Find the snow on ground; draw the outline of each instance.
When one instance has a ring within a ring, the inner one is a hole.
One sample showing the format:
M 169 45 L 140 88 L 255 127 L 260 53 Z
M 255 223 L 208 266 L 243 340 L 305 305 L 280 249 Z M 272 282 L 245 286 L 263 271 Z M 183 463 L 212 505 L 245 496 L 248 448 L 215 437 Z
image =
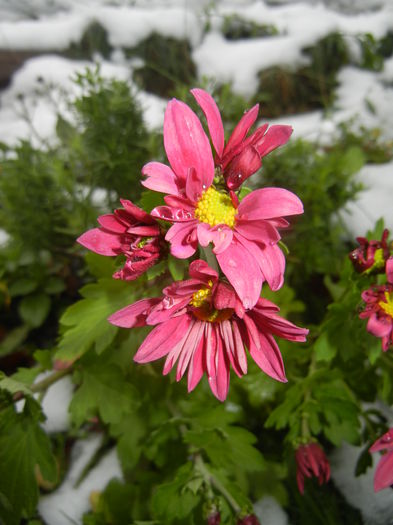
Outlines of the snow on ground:
M 115 478 L 122 479 L 121 469 L 114 449 L 107 453 L 89 473 L 80 485 L 76 486 L 80 476 L 87 463 L 101 444 L 101 436 L 90 436 L 86 439 L 78 441 L 73 445 L 69 470 L 61 486 L 54 492 L 40 499 L 38 509 L 40 514 L 48 525 L 69 525 L 73 523 L 80 524 L 84 513 L 90 510 L 89 498 L 92 492 L 103 490 L 111 479 Z

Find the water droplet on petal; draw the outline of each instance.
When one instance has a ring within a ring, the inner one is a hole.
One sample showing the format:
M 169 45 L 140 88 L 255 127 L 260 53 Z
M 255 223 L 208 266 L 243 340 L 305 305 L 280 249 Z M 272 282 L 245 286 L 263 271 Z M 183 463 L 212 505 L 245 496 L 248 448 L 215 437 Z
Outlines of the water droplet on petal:
M 173 298 L 167 296 L 167 297 L 164 298 L 162 302 L 164 309 L 168 309 L 172 307 L 174 303 Z
M 206 184 L 203 184 L 202 187 L 203 190 L 206 190 L 207 187 Z
M 186 213 L 185 211 L 184 217 L 187 218 L 191 218 L 192 216 L 192 215 L 188 210 Z

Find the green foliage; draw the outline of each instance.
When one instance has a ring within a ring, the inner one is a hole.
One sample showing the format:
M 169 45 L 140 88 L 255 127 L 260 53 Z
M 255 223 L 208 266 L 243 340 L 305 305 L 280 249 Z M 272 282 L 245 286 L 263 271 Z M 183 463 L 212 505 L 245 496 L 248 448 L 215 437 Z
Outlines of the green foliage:
M 56 465 L 52 453 L 49 439 L 39 425 L 43 418 L 39 404 L 31 398 L 27 397 L 25 401 L 25 405 L 22 413 L 16 413 L 12 406 L 0 411 L 0 461 L 2 468 L 2 472 L 8 474 L 0 476 L 0 516 L 4 523 L 11 525 L 18 525 L 22 517 L 30 516 L 34 512 L 38 499 L 38 489 L 36 475 L 39 469 L 40 475 L 47 481 L 55 481 L 57 476 Z
M 271 25 L 262 25 L 258 24 L 254 21 L 247 20 L 235 14 L 231 15 L 225 16 L 223 21 L 221 31 L 226 39 L 229 40 L 250 39 L 254 38 L 269 37 L 278 35 L 278 29 Z

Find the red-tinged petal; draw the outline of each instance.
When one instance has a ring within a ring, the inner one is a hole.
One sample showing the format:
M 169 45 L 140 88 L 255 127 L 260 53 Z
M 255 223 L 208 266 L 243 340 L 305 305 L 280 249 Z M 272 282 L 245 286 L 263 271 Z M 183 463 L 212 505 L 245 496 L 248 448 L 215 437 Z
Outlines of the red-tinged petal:
M 168 321 L 172 317 L 189 303 L 190 297 L 172 299 L 171 297 L 163 297 L 165 298 L 153 308 L 149 314 L 146 320 L 146 325 L 154 325 Z
M 310 330 L 298 327 L 292 323 L 278 315 L 274 311 L 270 311 L 265 309 L 259 309 L 256 305 L 251 314 L 253 319 L 260 330 L 261 331 L 267 331 L 279 337 L 281 337 L 291 341 L 304 342 Z
M 185 211 L 189 211 L 192 215 L 193 217 L 195 210 L 195 204 L 190 201 L 189 199 L 182 196 L 178 196 L 168 195 L 164 197 L 164 202 L 165 200 L 166 204 L 173 208 L 181 208 L 185 210 Z
M 303 213 L 303 205 L 299 198 L 293 193 L 287 190 L 280 188 L 262 188 L 251 192 L 241 201 L 238 210 L 238 219 L 254 220 L 275 218 L 277 217 L 294 215 Z
M 304 476 L 302 472 L 298 469 L 296 474 L 296 478 L 299 491 L 303 496 L 304 493 Z
M 189 222 L 190 220 L 194 220 L 191 212 L 182 208 L 175 208 L 168 206 L 158 206 L 152 210 L 151 215 L 162 220 L 173 222 Z
M 237 361 L 243 374 L 247 374 L 247 358 L 242 337 L 237 323 L 235 320 L 232 324 L 235 348 L 235 352 Z
M 215 330 L 213 328 L 213 323 L 207 323 L 205 327 L 206 352 L 206 365 L 208 377 L 214 377 L 216 374 L 216 358 L 215 360 L 216 352 L 216 341 L 217 339 Z
M 195 232 L 197 222 L 195 221 L 175 224 L 168 230 L 165 239 L 172 244 L 170 250 L 172 255 L 178 258 L 183 259 L 190 257 L 195 253 L 197 246 L 197 240 Z
M 269 376 L 281 382 L 287 382 L 282 357 L 279 349 L 273 337 L 269 334 L 265 334 L 259 333 L 260 343 L 260 350 L 251 342 L 249 350 L 251 356 L 258 366 Z
M 201 338 L 203 341 L 204 324 L 206 323 L 197 320 L 189 331 L 187 339 L 184 344 L 182 352 L 180 353 L 176 375 L 176 381 L 180 381 L 183 376 L 192 357 L 194 352 L 198 348 Z
M 261 168 L 261 161 L 260 156 L 256 149 L 252 146 L 248 146 L 238 155 L 233 159 L 225 171 L 225 179 L 227 186 L 230 190 L 236 190 L 241 186 L 243 182 Z
M 127 232 L 134 235 L 138 236 L 147 237 L 152 237 L 157 236 L 160 234 L 160 230 L 158 225 L 144 225 L 142 226 L 137 226 L 129 228 L 128 228 Z
M 99 216 L 97 220 L 100 225 L 107 230 L 114 233 L 119 234 L 120 234 L 124 233 L 127 229 L 128 225 L 121 222 L 112 214 L 109 214 L 105 215 Z
M 378 318 L 376 314 L 373 314 L 369 319 L 367 325 L 367 330 L 373 335 L 377 337 L 386 337 L 392 330 L 392 320 L 387 318 L 383 317 Z
M 175 174 L 169 166 L 158 162 L 150 162 L 142 168 L 142 174 L 147 177 L 146 179 L 141 182 L 144 187 L 162 193 L 174 195 L 179 195 L 179 182 Z
M 146 319 L 152 307 L 156 305 L 161 300 L 158 298 L 153 298 L 149 299 L 142 299 L 116 312 L 109 317 L 108 320 L 113 325 L 125 328 L 129 328 L 146 325 Z
M 188 392 L 191 392 L 197 385 L 200 381 L 203 375 L 204 371 L 204 358 L 205 337 L 201 337 L 199 344 L 193 355 L 188 368 Z
M 223 402 L 226 398 L 228 393 L 229 385 L 229 363 L 225 355 L 224 355 L 222 342 L 219 334 L 216 335 L 217 340 L 216 351 L 216 376 L 209 376 L 209 384 L 212 391 L 216 398 Z
M 209 140 L 196 114 L 185 104 L 175 99 L 168 102 L 164 120 L 164 144 L 168 159 L 176 175 L 185 183 L 188 173 L 189 168 L 193 167 L 196 171 L 199 180 L 207 187 L 211 186 L 214 176 L 214 163 Z
M 242 377 L 243 373 L 237 361 L 237 357 L 235 353 L 235 346 L 231 324 L 228 319 L 223 321 L 218 324 L 220 332 L 223 348 L 224 354 L 228 357 L 230 364 L 238 377 Z
M 141 222 L 147 224 L 152 224 L 156 222 L 150 215 L 130 201 L 125 199 L 120 199 L 120 201 L 124 209 L 125 210 L 119 209 L 115 210 L 115 215 L 119 214 L 123 220 L 125 220 L 128 224 L 130 221 L 129 214 L 133 218 L 135 222 Z
M 390 257 L 386 262 L 386 269 L 387 281 L 392 284 L 393 284 L 393 257 Z
M 216 255 L 219 264 L 223 272 L 237 293 L 245 308 L 250 309 L 255 305 L 260 295 L 263 279 L 258 263 L 252 255 L 234 238 L 230 246 L 223 252 Z
M 219 158 L 222 156 L 224 147 L 224 128 L 219 110 L 214 100 L 210 94 L 201 89 L 196 88 L 191 90 L 192 94 L 205 115 L 213 145 Z
M 393 484 L 393 452 L 391 451 L 381 457 L 377 466 L 374 476 L 374 491 L 376 492 L 389 487 Z
M 272 125 L 265 134 L 255 145 L 261 158 L 267 155 L 272 151 L 278 147 L 283 145 L 287 143 L 294 129 L 290 126 L 284 125 Z
M 239 219 L 236 222 L 235 230 L 243 237 L 247 239 L 252 241 L 256 241 L 265 244 L 276 243 L 282 238 L 277 230 L 269 221 L 263 220 L 259 220 L 251 221 Z
M 199 259 L 191 262 L 189 269 L 189 275 L 193 278 L 206 283 L 210 280 L 216 281 L 218 278 L 218 273 L 208 265 L 205 261 Z
M 182 315 L 182 316 L 171 318 L 166 322 L 155 327 L 148 335 L 139 348 L 133 360 L 140 363 L 145 363 L 159 359 L 167 354 L 183 337 L 185 332 L 188 332 L 189 327 L 191 320 L 188 315 Z
M 196 203 L 203 193 L 207 188 L 202 182 L 201 178 L 198 175 L 195 169 L 191 167 L 188 172 L 186 180 L 186 194 L 188 198 L 194 203 Z
M 218 310 L 231 309 L 240 310 L 244 312 L 244 309 L 241 302 L 232 287 L 224 282 L 220 281 L 217 285 L 214 292 L 213 302 L 214 308 Z
M 233 230 L 225 225 L 220 225 L 212 227 L 206 223 L 198 223 L 197 228 L 197 233 L 199 244 L 204 247 L 208 246 L 210 242 L 213 243 L 214 247 L 213 251 L 215 254 L 220 253 L 226 250 L 231 243 L 233 238 Z
M 78 238 L 77 242 L 86 248 L 100 255 L 110 256 L 119 255 L 121 252 L 122 244 L 118 235 L 104 231 L 99 228 L 95 228 L 87 231 Z
M 257 104 L 245 113 L 237 125 L 232 133 L 224 150 L 224 163 L 226 163 L 226 159 L 231 160 L 231 151 L 235 149 L 243 140 L 252 126 L 255 122 L 257 118 L 259 109 L 259 105 Z
M 377 452 L 377 451 L 393 449 L 393 428 L 391 428 L 370 447 L 369 450 L 371 452 Z
M 191 319 L 191 322 L 188 328 L 185 332 L 183 336 L 179 341 L 170 351 L 167 355 L 164 366 L 163 371 L 163 375 L 167 375 L 172 369 L 179 357 L 187 340 L 189 332 L 191 329 L 194 323 L 193 319 Z

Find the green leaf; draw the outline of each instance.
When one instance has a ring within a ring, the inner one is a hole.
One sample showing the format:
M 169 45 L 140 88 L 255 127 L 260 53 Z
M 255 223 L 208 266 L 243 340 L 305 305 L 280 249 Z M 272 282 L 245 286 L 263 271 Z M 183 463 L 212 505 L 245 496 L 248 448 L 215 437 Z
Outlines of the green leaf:
M 163 194 L 150 190 L 146 190 L 142 192 L 139 204 L 142 209 L 149 213 L 157 206 L 165 205 L 164 196 Z
M 35 474 L 36 465 L 38 465 L 42 476 L 45 480 L 55 482 L 57 475 L 56 464 L 52 453 L 49 439 L 40 427 L 39 422 L 43 419 L 40 407 L 32 398 L 26 398 L 23 412 L 18 414 L 12 407 L 0 413 L 0 461 L 2 472 L 0 479 L 0 491 L 7 499 L 9 504 L 4 505 L 4 499 L 0 498 L 0 518 L 8 525 L 19 525 L 22 516 L 29 516 L 34 513 L 38 498 L 38 489 Z
M 164 523 L 170 523 L 177 519 L 183 519 L 190 515 L 193 509 L 198 505 L 200 498 L 187 488 L 187 484 L 193 479 L 194 475 L 192 464 L 188 463 L 179 468 L 173 480 L 158 487 L 152 497 L 152 509 L 155 516 L 162 519 Z
M 162 274 L 166 271 L 167 267 L 167 262 L 166 260 L 162 260 L 147 270 L 146 275 L 147 279 L 150 280 Z
M 43 293 L 38 293 L 36 294 L 27 296 L 22 299 L 19 305 L 18 310 L 21 317 L 25 323 L 34 328 L 40 327 L 45 320 L 48 314 L 50 309 L 51 301 L 49 297 Z
M 9 286 L 8 290 L 11 297 L 14 297 L 22 295 L 26 295 L 32 292 L 37 288 L 38 284 L 36 280 L 28 278 L 22 278 L 15 281 Z
M 18 392 L 23 392 L 24 394 L 31 395 L 33 394 L 29 388 L 22 382 L 18 381 L 11 377 L 8 377 L 0 371 L 0 389 L 5 390 L 12 394 L 16 394 Z
M 136 284 L 131 285 L 122 281 L 110 279 L 100 279 L 97 283 L 88 285 L 82 288 L 80 292 L 84 298 L 69 307 L 60 319 L 60 323 L 67 328 L 64 333 L 59 343 L 59 347 L 55 358 L 65 361 L 72 361 L 78 358 L 94 346 L 97 353 L 103 352 L 112 342 L 118 330 L 115 326 L 111 325 L 107 320 L 110 315 L 133 301 L 134 291 L 138 289 Z
M 82 380 L 81 385 L 75 393 L 69 407 L 70 414 L 76 426 L 80 426 L 84 422 L 90 417 L 99 415 L 103 422 L 107 424 L 119 424 L 128 414 L 132 413 L 135 409 L 136 390 L 125 378 L 120 368 L 112 363 L 108 363 L 104 360 L 98 362 L 94 362 L 82 368 L 81 372 L 82 376 Z
M 125 471 L 133 469 L 139 460 L 142 449 L 141 442 L 146 433 L 146 425 L 142 417 L 135 411 L 127 413 L 127 416 L 117 423 L 112 423 L 110 427 L 110 434 L 117 438 L 117 453 L 123 469 Z
M 29 332 L 30 328 L 27 324 L 24 324 L 10 331 L 0 344 L 0 356 L 4 356 L 10 354 L 15 350 L 23 343 L 27 336 Z
M 184 279 L 185 272 L 188 267 L 189 264 L 187 260 L 184 260 L 176 258 L 169 254 L 168 259 L 168 267 L 171 274 L 172 278 L 176 281 Z
M 63 292 L 65 289 L 65 284 L 63 280 L 61 278 L 53 276 L 54 277 L 49 277 L 49 278 L 46 283 L 44 288 L 44 292 L 48 294 L 57 294 Z
M 323 333 L 316 341 L 314 345 L 314 350 L 317 363 L 318 362 L 323 361 L 330 362 L 335 356 L 337 352 L 337 348 L 331 344 L 328 337 L 326 333 Z

